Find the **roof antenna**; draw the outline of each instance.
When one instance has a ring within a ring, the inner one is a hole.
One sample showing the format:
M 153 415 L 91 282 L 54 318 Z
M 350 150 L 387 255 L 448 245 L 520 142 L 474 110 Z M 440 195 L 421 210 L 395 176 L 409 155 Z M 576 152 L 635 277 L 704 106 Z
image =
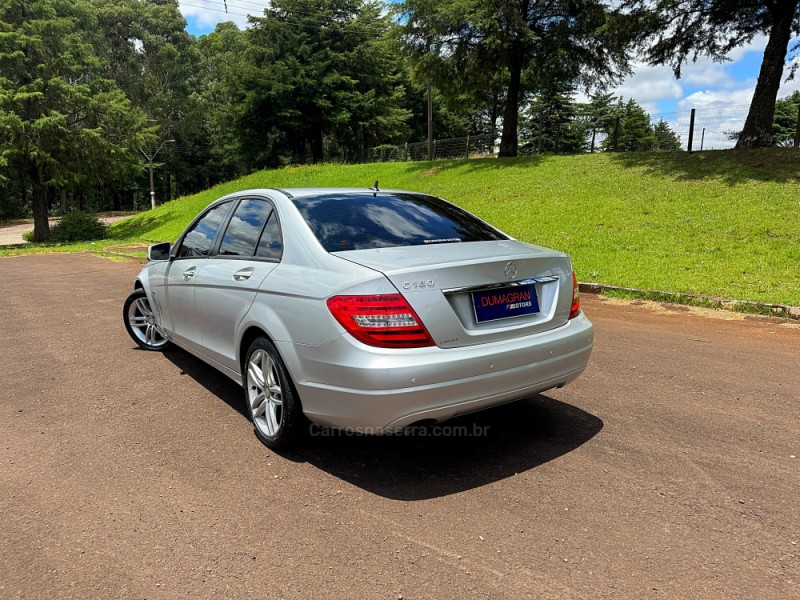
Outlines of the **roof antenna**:
M 380 191 L 378 185 L 379 187 L 379 182 L 377 179 L 374 184 L 370 189 L 376 192 Z

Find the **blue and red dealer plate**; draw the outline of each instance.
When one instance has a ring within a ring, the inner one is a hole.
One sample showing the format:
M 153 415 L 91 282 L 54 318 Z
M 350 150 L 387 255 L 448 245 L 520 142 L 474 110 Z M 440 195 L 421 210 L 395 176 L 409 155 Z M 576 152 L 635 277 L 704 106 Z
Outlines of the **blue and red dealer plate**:
M 472 292 L 473 304 L 477 323 L 492 321 L 536 313 L 540 311 L 534 281 L 532 283 L 506 287 Z

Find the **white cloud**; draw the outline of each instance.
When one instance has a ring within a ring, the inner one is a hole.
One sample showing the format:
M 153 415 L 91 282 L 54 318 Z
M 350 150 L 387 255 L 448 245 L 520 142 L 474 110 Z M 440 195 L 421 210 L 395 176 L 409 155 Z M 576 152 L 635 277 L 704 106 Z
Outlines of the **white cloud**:
M 650 66 L 643 63 L 635 63 L 633 67 L 634 73 L 620 85 L 612 90 L 614 94 L 626 98 L 633 98 L 639 103 L 643 105 L 665 99 L 678 100 L 683 96 L 683 88 L 674 77 L 671 68 L 664 66 Z
M 752 98 L 754 87 L 748 87 L 743 89 L 733 90 L 704 90 L 695 92 L 684 98 L 678 102 L 678 111 L 686 111 L 694 108 L 699 110 L 712 109 L 718 109 L 730 107 L 748 106 Z
M 763 35 L 756 35 L 750 43 L 734 48 L 728 55 L 732 62 L 736 62 L 742 58 L 746 54 L 750 52 L 756 52 L 763 53 L 768 41 L 768 37 Z
M 737 84 L 736 80 L 725 70 L 725 65 L 707 60 L 703 60 L 686 66 L 682 69 L 682 76 L 680 81 L 691 86 L 698 86 L 702 85 L 729 89 L 733 87 Z

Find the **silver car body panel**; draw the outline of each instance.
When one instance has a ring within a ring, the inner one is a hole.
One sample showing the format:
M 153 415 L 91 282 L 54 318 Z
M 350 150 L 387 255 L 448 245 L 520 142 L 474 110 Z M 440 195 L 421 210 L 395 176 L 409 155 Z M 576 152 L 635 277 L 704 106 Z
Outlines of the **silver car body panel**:
M 285 343 L 277 346 L 284 357 L 297 353 L 299 362 L 295 366 L 304 376 L 295 382 L 306 413 L 313 421 L 333 426 L 380 429 L 400 427 L 422 420 L 443 420 L 490 406 L 523 398 L 542 391 L 567 384 L 579 376 L 586 367 L 592 348 L 592 326 L 583 315 L 557 329 L 512 340 L 454 349 L 434 347 L 405 350 L 371 348 L 343 335 L 323 347 L 294 347 L 294 353 Z
M 344 252 L 335 255 L 382 272 L 404 296 L 426 325 L 438 346 L 448 348 L 479 344 L 522 336 L 562 325 L 567 321 L 571 302 L 571 265 L 567 255 L 514 240 L 442 244 Z M 496 322 L 477 323 L 469 289 L 539 279 L 535 284 L 541 310 L 537 313 Z M 510 279 L 504 271 L 509 262 L 514 265 L 515 276 Z M 570 294 L 559 294 L 559 288 L 569 286 Z
M 376 430 L 399 427 L 421 420 L 439 420 L 523 397 L 571 382 L 585 369 L 592 349 L 592 325 L 583 314 L 568 320 L 572 298 L 572 268 L 568 255 L 515 240 L 437 244 L 327 253 L 290 198 L 331 192 L 374 193 L 360 189 L 266 190 L 239 191 L 212 204 L 240 198 L 265 198 L 275 207 L 283 237 L 283 252 L 279 262 L 256 258 L 188 257 L 146 264 L 138 278 L 170 339 L 241 384 L 245 345 L 255 331 L 274 341 L 296 386 L 305 414 L 318 424 Z M 334 295 L 402 294 L 429 331 L 436 345 L 422 348 L 378 348 L 354 339 L 332 316 L 325 302 Z M 471 290 L 519 283 L 534 284 L 540 305 L 540 312 L 492 322 L 477 323 L 472 307 Z

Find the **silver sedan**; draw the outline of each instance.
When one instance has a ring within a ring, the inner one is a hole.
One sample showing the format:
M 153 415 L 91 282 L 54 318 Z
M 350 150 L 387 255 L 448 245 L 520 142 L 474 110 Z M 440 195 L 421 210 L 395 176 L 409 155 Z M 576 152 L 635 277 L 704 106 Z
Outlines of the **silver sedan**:
M 420 423 L 433 423 L 565 385 L 579 376 L 586 367 L 592 348 L 592 325 L 580 310 L 579 292 L 569 257 L 560 252 L 517 241 L 471 214 L 439 198 L 415 192 L 372 189 L 262 189 L 242 191 L 218 199 L 201 212 L 174 244 L 162 243 L 149 247 L 148 258 L 123 309 L 128 334 L 145 350 L 162 350 L 172 342 L 243 385 L 248 410 L 259 438 L 270 447 L 287 446 L 320 426 L 370 433 L 389 433 Z

